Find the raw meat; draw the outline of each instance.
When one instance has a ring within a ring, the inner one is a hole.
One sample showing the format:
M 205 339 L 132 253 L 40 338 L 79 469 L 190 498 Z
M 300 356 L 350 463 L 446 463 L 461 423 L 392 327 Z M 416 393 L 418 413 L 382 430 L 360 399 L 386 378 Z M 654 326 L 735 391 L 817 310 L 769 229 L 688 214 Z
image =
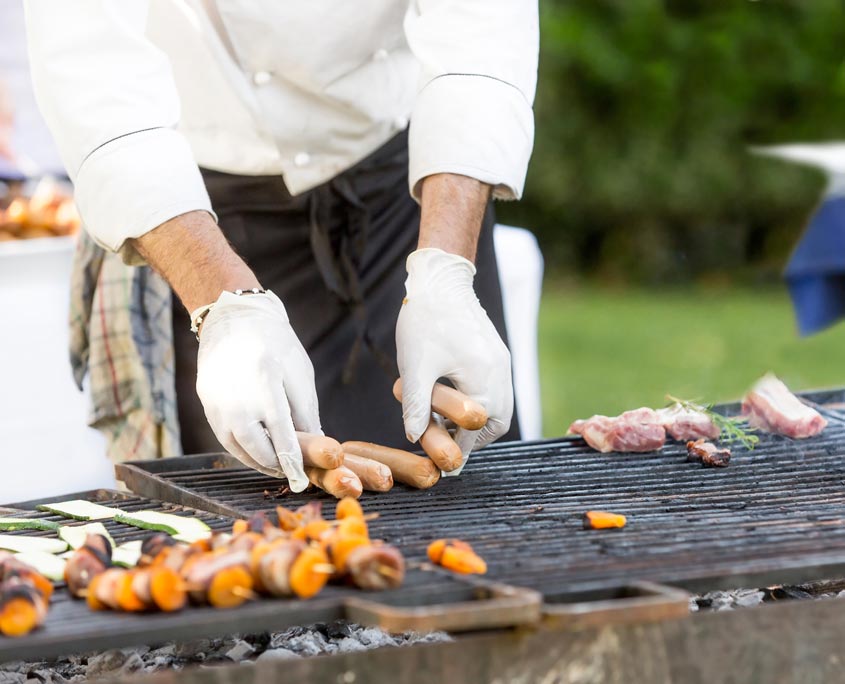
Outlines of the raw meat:
M 699 462 L 708 467 L 727 467 L 730 460 L 731 452 L 728 448 L 718 448 L 713 444 L 703 439 L 687 442 L 688 460 L 690 461 Z
M 648 407 L 625 412 L 617 417 L 596 415 L 586 420 L 576 420 L 569 428 L 570 433 L 581 435 L 588 445 L 594 449 L 603 453 L 616 452 L 647 452 L 659 449 L 664 445 L 666 432 L 657 413 Z
M 702 439 L 715 440 L 720 436 L 721 431 L 719 427 L 715 425 L 709 416 L 705 413 L 684 407 L 677 403 L 672 406 L 658 410 L 657 412 L 667 433 L 676 440 L 683 441 Z
M 764 431 L 782 435 L 795 439 L 808 438 L 820 434 L 828 423 L 817 411 L 801 402 L 777 377 L 770 373 L 758 381 L 744 399 L 742 405 L 742 414 L 747 416 L 749 425 Z

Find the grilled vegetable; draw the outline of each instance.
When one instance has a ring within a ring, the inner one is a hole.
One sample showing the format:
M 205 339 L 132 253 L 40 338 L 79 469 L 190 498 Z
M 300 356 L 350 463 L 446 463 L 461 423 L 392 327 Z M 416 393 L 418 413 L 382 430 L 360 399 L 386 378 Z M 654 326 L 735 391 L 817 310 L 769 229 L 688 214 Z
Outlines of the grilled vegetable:
M 68 549 L 68 545 L 64 540 L 41 537 L 30 537 L 22 535 L 10 535 L 0 534 L 0 549 L 21 553 L 26 552 L 40 552 L 56 554 L 61 553 Z
M 135 567 L 138 563 L 141 556 L 141 548 L 142 542 L 138 540 L 123 544 L 114 548 L 112 552 L 112 561 L 114 565 L 130 568 Z
M 108 540 L 111 546 L 115 546 L 114 541 L 103 524 L 99 522 L 95 522 L 79 526 L 61 526 L 58 530 L 58 536 L 66 542 L 74 550 L 83 546 L 88 535 L 93 534 L 101 535 Z
M 432 562 L 452 571 L 463 574 L 485 574 L 487 570 L 485 561 L 477 555 L 468 543 L 455 539 L 440 539 L 431 543 L 427 549 L 427 555 Z
M 211 530 L 206 523 L 196 518 L 154 511 L 138 511 L 129 513 L 122 512 L 115 516 L 115 521 L 140 528 L 160 532 L 165 532 L 171 535 L 176 539 L 190 543 L 211 536 Z
M 72 500 L 60 502 L 44 504 L 36 506 L 37 510 L 49 512 L 65 517 L 84 521 L 110 519 L 124 512 L 119 509 L 113 508 L 87 501 L 81 500 Z
M 42 552 L 26 552 L 13 555 L 15 559 L 33 568 L 34 570 L 50 580 L 57 582 L 63 581 L 64 577 L 64 572 L 67 561 L 59 556 L 53 554 Z
M 329 564 L 329 560 L 325 552 L 321 548 L 309 547 L 302 551 L 297 557 L 290 569 L 289 581 L 291 590 L 300 598 L 306 599 L 314 596 L 323 588 L 334 571 L 334 567 Z
M 27 518 L 0 517 L 0 531 L 14 531 L 32 529 L 30 530 L 51 531 L 58 530 L 60 526 L 57 522 L 44 519 Z
M 339 520 L 350 517 L 364 518 L 364 513 L 360 503 L 355 499 L 350 497 L 339 500 L 336 505 L 335 517 Z
M 584 529 L 598 529 L 623 528 L 626 524 L 627 520 L 624 515 L 601 511 L 589 511 L 584 514 Z

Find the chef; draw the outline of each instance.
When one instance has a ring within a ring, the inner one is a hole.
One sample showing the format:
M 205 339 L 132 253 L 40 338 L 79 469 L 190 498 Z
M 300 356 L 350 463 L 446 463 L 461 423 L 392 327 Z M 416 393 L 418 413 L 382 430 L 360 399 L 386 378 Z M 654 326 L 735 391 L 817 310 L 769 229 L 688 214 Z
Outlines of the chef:
M 125 326 L 145 304 L 152 277 L 133 278 L 124 300 L 95 294 L 103 277 L 81 289 L 94 292 L 86 303 L 108 301 L 100 313 L 122 323 L 102 326 L 109 390 L 122 414 L 142 402 L 119 376 L 125 361 L 114 354 L 117 333 L 134 340 L 144 368 L 168 368 L 167 352 L 144 356 L 145 348 L 172 341 L 172 376 L 151 374 L 145 388 L 155 399 L 175 389 L 181 446 L 188 453 L 225 449 L 253 469 L 288 477 L 295 491 L 307 485 L 295 430 L 394 444 L 417 441 L 430 421 L 432 385 L 442 377 L 486 407 L 490 421 L 479 431 L 459 431 L 456 437 L 464 456 L 498 438 L 517 438 L 510 364 L 492 240 L 492 199 L 515 200 L 521 195 L 533 141 L 532 103 L 536 84 L 538 19 L 537 0 L 328 0 L 318 3 L 221 0 L 26 0 L 25 9 L 32 73 L 38 103 L 57 141 L 87 231 L 99 247 L 130 265 L 149 265 L 181 301 L 165 326 Z M 405 390 L 400 414 L 390 387 L 401 376 Z

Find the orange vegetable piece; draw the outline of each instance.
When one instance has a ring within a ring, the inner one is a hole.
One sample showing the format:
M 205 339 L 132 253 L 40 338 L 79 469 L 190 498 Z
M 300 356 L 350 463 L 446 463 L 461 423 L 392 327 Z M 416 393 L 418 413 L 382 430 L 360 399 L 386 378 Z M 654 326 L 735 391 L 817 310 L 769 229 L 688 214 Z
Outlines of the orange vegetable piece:
M 359 517 L 348 517 L 343 519 L 342 519 L 337 527 L 337 534 L 340 536 L 362 536 L 366 538 L 369 538 L 368 526 L 364 519 Z
M 331 526 L 329 522 L 323 519 L 315 519 L 306 524 L 304 529 L 306 539 L 315 541 L 319 540 L 323 533 L 331 529 Z
M 584 514 L 584 525 L 585 529 L 596 529 L 623 528 L 627 520 L 624 515 L 601 511 L 589 511 Z
M 143 610 L 147 607 L 135 594 L 132 587 L 134 577 L 134 573 L 130 571 L 124 574 L 117 582 L 117 594 L 116 598 L 118 606 L 121 610 L 129 612 L 138 612 Z
M 288 531 L 293 531 L 300 527 L 302 523 L 302 516 L 295 512 L 281 506 L 277 506 L 276 511 L 279 523 L 279 527 L 283 530 Z
M 109 608 L 99 600 L 96 595 L 98 585 L 102 580 L 104 573 L 95 575 L 90 581 L 87 587 L 86 602 L 89 608 L 94 611 L 105 610 Z
M 349 497 L 344 497 L 337 502 L 336 509 L 336 519 L 341 520 L 352 517 L 364 519 L 364 513 L 360 504 L 355 498 Z
M 309 547 L 302 551 L 295 560 L 291 568 L 289 578 L 291 590 L 300 598 L 306 599 L 315 596 L 324 587 L 333 571 L 326 554 L 321 548 Z
M 22 596 L 10 599 L 5 602 L 0 613 L 0 631 L 3 635 L 11 637 L 23 636 L 37 627 L 39 623 L 39 613 L 38 608 L 33 601 Z
M 253 586 L 253 579 L 248 569 L 239 565 L 221 569 L 212 579 L 207 594 L 208 602 L 215 607 L 226 608 L 236 607 L 242 604 L 247 600 L 254 597 Z
M 452 571 L 463 574 L 485 574 L 487 570 L 486 562 L 481 557 L 477 555 L 469 544 L 458 539 L 440 539 L 431 543 L 427 549 L 427 555 L 432 562 Z
M 164 612 L 174 612 L 182 609 L 187 601 L 187 592 L 184 582 L 177 572 L 167 567 L 161 567 L 150 570 L 150 596 L 157 607 Z
M 348 557 L 353 550 L 359 547 L 369 545 L 370 541 L 366 536 L 354 535 L 342 536 L 338 535 L 332 539 L 329 545 L 329 552 L 331 561 L 335 568 L 336 574 L 341 575 L 346 572 L 346 562 Z
M 234 521 L 232 528 L 232 534 L 235 535 L 243 533 L 249 531 L 249 524 L 247 520 L 240 519 Z

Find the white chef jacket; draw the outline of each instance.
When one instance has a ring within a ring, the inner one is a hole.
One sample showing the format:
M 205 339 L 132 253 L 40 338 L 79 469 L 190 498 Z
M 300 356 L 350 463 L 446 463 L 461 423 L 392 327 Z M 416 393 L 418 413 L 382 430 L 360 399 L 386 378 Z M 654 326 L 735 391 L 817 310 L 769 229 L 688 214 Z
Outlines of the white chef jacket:
M 533 112 L 539 40 L 537 0 L 136 0 L 25 0 L 28 40 L 35 93 L 75 187 L 76 200 L 87 229 L 99 244 L 113 251 L 176 216 L 194 210 L 213 211 L 197 166 L 246 175 L 281 174 L 293 195 L 310 189 L 357 163 L 409 124 L 410 192 L 418 199 L 421 179 L 436 172 L 466 175 L 493 185 L 495 198 L 520 198 L 533 142 Z M 133 250 L 125 249 L 124 257 L 135 261 Z

